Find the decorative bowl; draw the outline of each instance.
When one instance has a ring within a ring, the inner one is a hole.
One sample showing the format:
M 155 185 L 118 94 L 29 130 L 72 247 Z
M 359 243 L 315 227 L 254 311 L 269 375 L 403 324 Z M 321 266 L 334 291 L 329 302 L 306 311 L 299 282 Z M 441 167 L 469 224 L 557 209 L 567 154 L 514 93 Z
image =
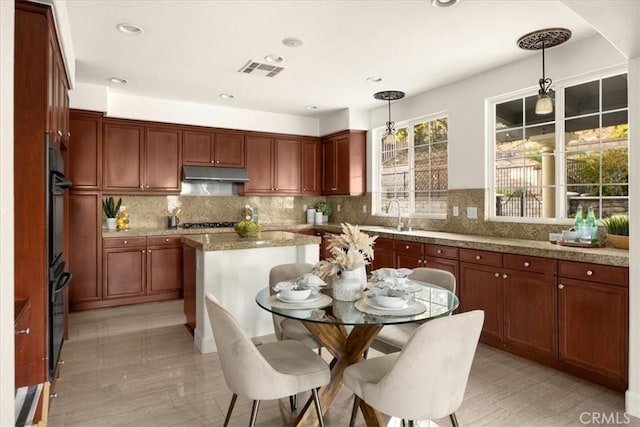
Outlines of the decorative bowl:
M 299 301 L 306 300 L 311 294 L 311 289 L 289 289 L 285 290 L 281 290 L 278 294 L 284 299 L 292 301 Z
M 383 307 L 394 308 L 401 308 L 405 306 L 407 302 L 405 298 L 399 296 L 377 295 L 376 300 L 379 305 Z

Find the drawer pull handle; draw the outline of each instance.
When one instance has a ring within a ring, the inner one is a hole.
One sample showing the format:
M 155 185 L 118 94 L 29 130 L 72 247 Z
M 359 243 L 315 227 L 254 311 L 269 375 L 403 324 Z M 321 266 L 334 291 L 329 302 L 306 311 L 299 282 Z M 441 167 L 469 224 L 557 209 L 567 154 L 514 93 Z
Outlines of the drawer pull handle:
M 524 264 L 523 262 L 524 267 L 529 267 L 530 265 L 530 263 L 525 261 Z
M 559 284 L 558 287 L 560 289 L 564 289 L 564 285 L 563 284 Z
M 494 275 L 497 279 L 500 275 L 499 273 L 495 273 Z
M 586 274 L 587 276 L 591 276 L 593 275 L 593 271 L 589 270 L 587 270 Z
M 30 329 L 28 326 L 26 329 L 22 329 L 22 330 L 15 331 L 16 336 L 17 335 L 21 334 L 28 335 L 30 334 Z
M 481 258 L 481 256 L 480 255 L 476 255 L 475 258 L 476 260 L 480 260 Z
M 437 252 L 438 254 L 442 254 L 443 251 L 440 249 L 438 249 Z

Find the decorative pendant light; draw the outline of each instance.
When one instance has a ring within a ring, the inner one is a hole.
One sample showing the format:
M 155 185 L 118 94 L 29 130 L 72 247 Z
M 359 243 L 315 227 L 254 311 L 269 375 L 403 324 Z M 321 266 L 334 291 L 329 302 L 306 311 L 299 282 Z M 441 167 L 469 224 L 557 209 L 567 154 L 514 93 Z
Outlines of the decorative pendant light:
M 380 100 L 384 100 L 388 101 L 388 120 L 386 124 L 387 128 L 383 137 L 383 142 L 385 146 L 390 146 L 395 145 L 396 141 L 394 123 L 391 119 L 391 109 L 390 105 L 392 100 L 397 100 L 401 99 L 405 97 L 405 93 L 400 91 L 382 91 L 374 94 L 374 98 Z
M 561 44 L 569 40 L 572 34 L 570 30 L 562 28 L 548 28 L 529 33 L 521 37 L 517 42 L 519 47 L 526 50 L 542 50 L 542 77 L 539 81 L 538 99 L 535 108 L 535 113 L 539 115 L 549 114 L 553 112 L 553 102 L 552 98 L 553 92 L 550 88 L 552 80 L 545 75 L 545 49 Z

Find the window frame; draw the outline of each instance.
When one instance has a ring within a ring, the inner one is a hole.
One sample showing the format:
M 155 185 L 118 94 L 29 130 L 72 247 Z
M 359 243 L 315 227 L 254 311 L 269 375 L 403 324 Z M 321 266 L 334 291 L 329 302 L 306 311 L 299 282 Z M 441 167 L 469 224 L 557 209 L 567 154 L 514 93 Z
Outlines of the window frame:
M 382 172 L 382 149 L 381 140 L 386 131 L 386 126 L 383 126 L 372 129 L 371 133 L 372 137 L 372 174 L 372 215 L 381 217 L 396 218 L 398 213 L 387 213 L 381 204 L 382 200 L 381 194 Z M 447 175 L 450 170 L 449 141 L 450 118 L 447 111 L 440 111 L 438 112 L 394 123 L 394 129 L 396 130 L 407 127 L 408 131 L 408 162 L 410 170 L 415 171 L 415 159 L 414 126 L 420 123 L 429 122 L 441 119 L 447 119 Z M 409 197 L 409 212 L 402 212 L 400 217 L 405 218 L 436 219 L 447 219 L 448 203 L 444 213 L 415 213 L 415 173 L 409 174 L 409 193 L 413 195 Z M 449 191 L 449 181 L 447 177 L 447 187 L 445 193 Z
M 623 74 L 628 74 L 628 66 L 616 66 L 555 81 L 552 87 L 555 93 L 554 110 L 554 120 L 545 123 L 553 123 L 555 127 L 555 144 L 554 153 L 556 158 L 555 167 L 556 184 L 554 186 L 555 190 L 563 189 L 555 192 L 556 218 L 533 217 L 497 216 L 495 202 L 496 187 L 495 182 L 496 160 L 496 105 L 502 103 L 536 95 L 538 88 L 532 87 L 485 99 L 486 125 L 485 148 L 485 163 L 486 167 L 485 178 L 485 205 L 486 219 L 490 221 L 511 223 L 552 224 L 564 225 L 573 224 L 574 218 L 566 217 L 567 203 L 566 194 L 567 190 L 566 175 L 566 152 L 564 135 L 565 131 L 565 89 L 571 87 L 597 80 L 601 80 Z M 601 224 L 601 217 L 597 222 Z M 602 115 L 601 108 L 598 113 Z

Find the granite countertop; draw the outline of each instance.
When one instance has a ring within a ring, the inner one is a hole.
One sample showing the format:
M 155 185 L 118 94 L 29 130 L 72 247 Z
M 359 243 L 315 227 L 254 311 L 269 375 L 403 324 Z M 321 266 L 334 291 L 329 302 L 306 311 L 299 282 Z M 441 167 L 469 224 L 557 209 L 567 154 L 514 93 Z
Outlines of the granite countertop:
M 418 230 L 400 232 L 388 227 L 361 225 L 360 230 L 387 238 L 425 243 L 438 244 L 455 247 L 543 257 L 566 260 L 627 267 L 629 263 L 629 252 L 625 250 L 606 247 L 598 248 L 581 248 L 561 246 L 544 241 L 539 241 L 489 236 L 469 235 L 442 232 Z M 143 236 L 158 235 L 180 235 L 185 237 L 185 242 L 192 241 L 192 246 L 200 245 L 204 246 L 204 242 L 198 242 L 198 235 L 209 236 L 210 242 L 216 234 L 227 234 L 231 236 L 220 239 L 220 249 L 208 249 L 208 250 L 239 249 L 250 247 L 264 247 L 264 243 L 256 244 L 261 239 L 256 239 L 253 243 L 249 243 L 236 235 L 231 228 L 187 229 L 170 229 L 163 228 L 132 228 L 127 231 L 111 231 L 103 229 L 103 237 Z M 278 224 L 268 225 L 262 224 L 262 236 L 266 232 L 286 229 L 290 231 L 313 228 L 325 230 L 329 232 L 341 232 L 340 224 L 329 223 L 321 225 L 307 224 Z M 319 243 L 319 239 L 314 236 L 292 234 L 300 239 L 306 237 L 318 239 L 311 244 Z M 292 243 L 278 245 L 285 246 Z
M 240 237 L 235 232 L 188 235 L 181 237 L 184 243 L 197 249 L 203 251 L 216 251 L 273 247 L 296 246 L 320 244 L 321 238 L 317 236 L 307 235 L 283 231 L 263 231 L 252 237 Z

